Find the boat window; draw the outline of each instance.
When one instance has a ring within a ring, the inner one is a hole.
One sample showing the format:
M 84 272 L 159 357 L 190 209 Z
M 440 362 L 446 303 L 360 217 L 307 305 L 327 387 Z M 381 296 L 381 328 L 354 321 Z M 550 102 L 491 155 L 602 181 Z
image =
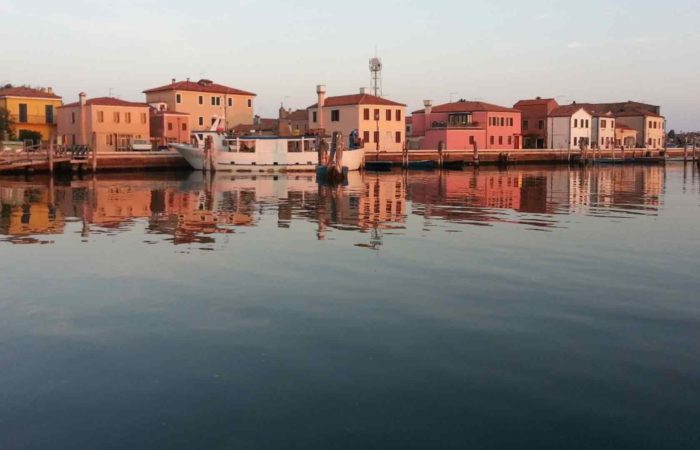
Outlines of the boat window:
M 291 140 L 287 142 L 288 152 L 300 152 L 302 151 L 301 146 L 301 142 L 299 141 L 293 141 Z
M 256 142 L 254 141 L 242 141 L 241 140 L 239 152 L 255 153 L 255 146 Z
M 313 142 L 309 140 L 305 140 L 304 143 L 304 151 L 307 152 L 315 151 L 314 144 Z

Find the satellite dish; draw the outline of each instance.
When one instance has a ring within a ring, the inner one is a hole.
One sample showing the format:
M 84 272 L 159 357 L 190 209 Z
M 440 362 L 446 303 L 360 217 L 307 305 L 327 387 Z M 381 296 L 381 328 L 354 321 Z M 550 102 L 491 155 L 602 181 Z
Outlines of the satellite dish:
M 382 69 L 382 64 L 381 59 L 375 57 L 375 58 L 370 59 L 369 66 L 370 64 L 370 70 L 373 71 L 381 71 Z

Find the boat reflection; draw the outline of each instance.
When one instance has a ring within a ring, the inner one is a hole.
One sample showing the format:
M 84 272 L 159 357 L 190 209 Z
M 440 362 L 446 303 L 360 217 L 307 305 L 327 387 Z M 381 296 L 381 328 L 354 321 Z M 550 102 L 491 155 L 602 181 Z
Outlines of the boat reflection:
M 411 217 L 419 218 L 418 226 L 424 231 L 437 222 L 492 226 L 497 223 L 515 223 L 544 230 L 567 226 L 561 215 L 578 215 L 616 217 L 656 214 L 663 200 L 667 171 L 688 170 L 682 166 L 617 166 L 596 168 L 538 167 L 432 172 L 351 173 L 344 186 L 320 185 L 310 174 L 249 175 L 157 174 L 115 174 L 63 181 L 37 177 L 30 179 L 0 178 L 0 234 L 7 243 L 51 243 L 56 236 L 77 232 L 85 239 L 92 235 L 128 232 L 139 228 L 145 235 L 160 236 L 176 245 L 215 243 L 218 236 L 234 233 L 238 230 L 270 224 L 279 229 L 287 229 L 311 223 L 317 239 L 328 239 L 332 232 L 345 231 L 369 234 L 368 243 L 360 246 L 379 248 L 384 234 L 406 232 Z M 690 177 L 684 172 L 684 183 L 696 184 L 694 168 Z

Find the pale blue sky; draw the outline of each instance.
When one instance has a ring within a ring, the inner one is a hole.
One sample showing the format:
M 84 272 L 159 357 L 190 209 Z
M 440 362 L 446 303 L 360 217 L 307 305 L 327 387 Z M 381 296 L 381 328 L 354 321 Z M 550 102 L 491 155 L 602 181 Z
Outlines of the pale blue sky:
M 0 8 L 2 48 L 0 68 L 0 82 L 52 86 L 67 101 L 74 101 L 82 89 L 92 97 L 111 93 L 128 100 L 142 100 L 144 89 L 168 83 L 171 78 L 202 77 L 258 93 L 257 112 L 265 116 L 275 115 L 281 101 L 294 108 L 307 106 L 315 101 L 315 84 L 326 83 L 330 95 L 353 93 L 370 82 L 367 61 L 377 47 L 384 62 L 384 93 L 389 98 L 407 103 L 412 110 L 421 106 L 423 98 L 441 102 L 460 97 L 510 105 L 519 99 L 537 96 L 556 97 L 562 102 L 642 100 L 661 105 L 672 129 L 700 129 L 700 16 L 697 0 L 667 0 L 659 3 L 645 0 L 571 1 L 536 0 L 442 1 L 385 0 L 344 2 L 309 0 L 207 0 L 193 1 L 169 0 L 64 0 L 1 0 Z

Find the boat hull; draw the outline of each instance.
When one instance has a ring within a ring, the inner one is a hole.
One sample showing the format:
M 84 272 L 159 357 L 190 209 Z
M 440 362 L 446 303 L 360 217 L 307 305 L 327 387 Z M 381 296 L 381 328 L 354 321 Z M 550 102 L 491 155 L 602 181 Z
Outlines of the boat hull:
M 216 171 L 239 172 L 291 172 L 295 171 L 304 172 L 316 172 L 317 153 L 313 151 L 299 152 L 283 152 L 267 154 L 240 152 L 217 151 L 214 155 L 213 165 Z M 188 163 L 194 170 L 205 170 L 204 150 L 193 146 L 181 144 L 173 144 L 172 146 Z M 361 169 L 364 163 L 364 148 L 343 152 L 343 167 L 350 171 L 356 171 Z

